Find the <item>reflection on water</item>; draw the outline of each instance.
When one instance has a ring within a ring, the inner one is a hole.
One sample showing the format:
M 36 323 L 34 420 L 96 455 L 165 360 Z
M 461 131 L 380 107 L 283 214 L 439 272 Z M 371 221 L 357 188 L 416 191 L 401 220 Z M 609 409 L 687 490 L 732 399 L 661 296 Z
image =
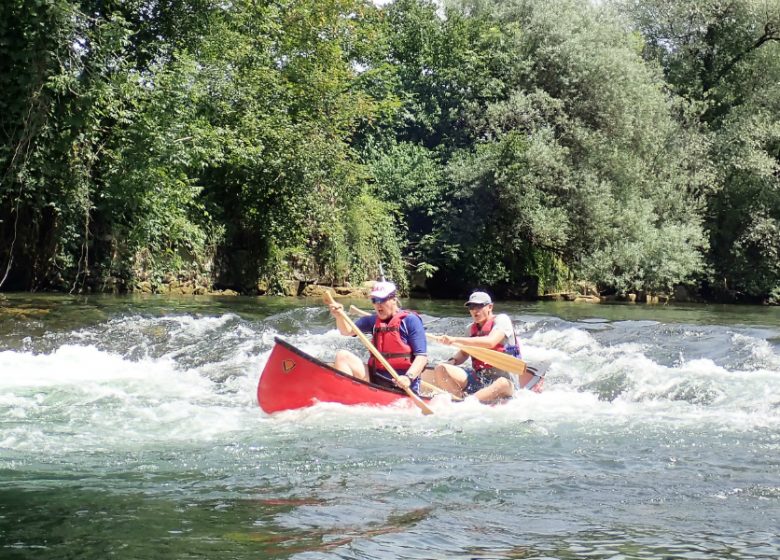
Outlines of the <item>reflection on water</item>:
M 417 410 L 324 405 L 269 417 L 258 409 L 253 392 L 276 335 L 327 361 L 339 347 L 364 352 L 359 342 L 339 336 L 320 301 L 278 298 L 9 296 L 0 299 L 0 552 L 3 558 L 514 558 L 772 558 L 780 555 L 776 529 L 780 515 L 780 359 L 777 309 L 703 306 L 584 305 L 546 302 L 498 304 L 516 320 L 526 360 L 548 371 L 544 394 L 523 393 L 504 406 L 486 407 L 473 402 L 435 402 L 433 416 L 421 416 Z M 410 301 L 428 317 L 430 331 L 457 333 L 469 324 L 461 302 Z M 451 349 L 435 344 L 428 349 L 433 362 L 450 356 Z

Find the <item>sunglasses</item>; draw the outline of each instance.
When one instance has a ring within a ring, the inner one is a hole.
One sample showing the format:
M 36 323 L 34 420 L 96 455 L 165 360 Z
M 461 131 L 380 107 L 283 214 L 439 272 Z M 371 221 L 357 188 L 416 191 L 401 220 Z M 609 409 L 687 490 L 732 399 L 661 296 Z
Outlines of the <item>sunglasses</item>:
M 468 307 L 469 310 L 479 310 L 485 307 L 488 304 L 469 304 Z
M 370 298 L 372 304 L 381 304 L 386 302 L 389 300 L 394 298 L 394 296 L 389 296 L 386 298 L 378 298 L 374 297 Z

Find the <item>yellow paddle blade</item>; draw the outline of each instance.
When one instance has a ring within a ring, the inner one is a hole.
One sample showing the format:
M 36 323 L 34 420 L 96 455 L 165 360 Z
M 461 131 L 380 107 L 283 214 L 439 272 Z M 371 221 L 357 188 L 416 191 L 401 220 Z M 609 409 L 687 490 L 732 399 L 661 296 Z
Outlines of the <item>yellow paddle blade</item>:
M 450 344 L 473 357 L 485 362 L 498 369 L 520 375 L 524 374 L 527 366 L 524 361 L 508 354 L 494 350 L 468 345 L 456 343 Z M 436 342 L 440 342 L 440 338 L 434 335 L 426 334 L 428 338 Z

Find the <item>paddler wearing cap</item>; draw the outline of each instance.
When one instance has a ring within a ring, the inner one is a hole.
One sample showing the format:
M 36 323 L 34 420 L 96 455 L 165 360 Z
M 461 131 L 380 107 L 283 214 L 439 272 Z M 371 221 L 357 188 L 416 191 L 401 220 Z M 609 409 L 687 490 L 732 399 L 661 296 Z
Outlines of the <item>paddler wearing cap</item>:
M 417 314 L 401 309 L 395 284 L 388 281 L 380 281 L 375 283 L 370 292 L 370 300 L 374 308 L 374 313 L 359 318 L 353 323 L 361 332 L 373 334 L 373 344 L 397 373 L 402 384 L 416 391 L 419 384 L 419 376 L 428 363 L 427 352 L 427 345 L 423 323 Z M 366 364 L 355 354 L 347 350 L 340 350 L 336 353 L 334 367 L 342 372 L 362 380 L 387 386 L 395 386 L 394 380 L 381 363 L 372 356 Z M 343 305 L 335 301 L 328 307 L 336 320 L 338 331 L 345 336 L 356 336 L 343 317 Z
M 514 394 L 515 383 L 511 375 L 473 357 L 470 368 L 458 367 L 471 357 L 461 349 L 448 360 L 437 365 L 434 370 L 435 384 L 456 396 L 473 395 L 481 402 L 487 403 L 510 397 Z M 460 344 L 496 350 L 520 358 L 520 349 L 516 333 L 508 314 L 493 314 L 493 301 L 489 294 L 483 291 L 474 291 L 464 305 L 468 308 L 472 320 L 467 337 L 455 337 L 444 335 L 437 340 L 444 344 Z M 530 389 L 540 382 L 541 378 L 529 372 L 528 376 L 533 383 L 523 385 Z

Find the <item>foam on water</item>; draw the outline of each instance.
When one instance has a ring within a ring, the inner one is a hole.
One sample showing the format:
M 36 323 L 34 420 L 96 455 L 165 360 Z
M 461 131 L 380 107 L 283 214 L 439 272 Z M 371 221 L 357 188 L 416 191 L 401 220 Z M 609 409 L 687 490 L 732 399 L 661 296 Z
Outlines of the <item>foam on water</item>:
M 4 417 L 13 421 L 6 423 L 0 447 L 36 450 L 45 449 L 51 454 L 87 449 L 115 448 L 124 449 L 139 445 L 187 440 L 207 440 L 242 430 L 247 412 L 253 409 L 247 399 L 235 400 L 235 391 L 247 391 L 246 381 L 228 393 L 196 369 L 180 370 L 170 358 L 132 360 L 88 346 L 65 345 L 50 354 L 34 354 L 26 352 L 0 352 L 0 408 Z
M 414 406 L 350 407 L 329 403 L 268 416 L 255 403 L 256 386 L 277 335 L 326 362 L 342 347 L 367 355 L 359 341 L 340 336 L 322 307 L 288 309 L 275 315 L 225 313 L 212 317 L 165 313 L 161 316 L 122 315 L 52 332 L 41 328 L 23 344 L 17 333 L 0 353 L 0 535 L 26 558 L 99 557 L 111 549 L 118 558 L 155 557 L 167 551 L 218 558 L 331 555 L 367 558 L 430 557 L 566 557 L 576 554 L 603 557 L 643 554 L 647 557 L 776 557 L 780 544 L 774 536 L 780 496 L 777 482 L 779 382 L 777 331 L 750 327 L 543 317 L 519 323 L 525 360 L 548 372 L 544 393 L 522 392 L 507 404 L 489 407 L 468 399 L 461 404 L 439 396 L 431 404 L 434 414 L 425 417 Z M 436 321 L 442 332 L 461 332 L 467 322 L 460 316 Z M 449 357 L 454 349 L 434 344 L 428 349 L 433 362 Z
M 274 315 L 257 325 L 230 313 L 216 317 L 168 316 L 153 318 L 125 316 L 94 327 L 49 337 L 47 344 L 30 342 L 30 351 L 0 351 L 0 413 L 6 422 L 0 448 L 31 448 L 42 446 L 64 451 L 87 447 L 123 447 L 170 441 L 226 440 L 269 420 L 255 404 L 255 388 L 276 336 L 280 335 L 304 352 L 328 361 L 340 347 L 366 354 L 358 340 L 340 336 L 320 309 L 301 308 Z M 623 323 L 573 324 L 560 321 L 540 321 L 523 325 L 523 358 L 547 371 L 546 390 L 542 395 L 525 392 L 504 406 L 486 407 L 475 402 L 454 403 L 445 397 L 433 401 L 434 416 L 423 418 L 413 406 L 378 409 L 324 404 L 305 410 L 275 415 L 272 422 L 322 426 L 352 426 L 410 424 L 412 430 L 482 429 L 487 425 L 498 427 L 531 420 L 541 429 L 564 423 L 586 426 L 603 423 L 707 423 L 720 430 L 747 430 L 757 427 L 777 427 L 780 422 L 780 359 L 767 341 L 745 333 L 721 332 L 704 333 L 738 349 L 742 359 L 731 369 L 709 358 L 686 359 L 701 332 L 690 328 L 669 334 L 652 321 Z M 433 363 L 451 356 L 453 349 L 432 343 L 428 351 Z M 664 354 L 665 336 L 672 341 L 677 357 L 670 361 Z M 687 335 L 693 341 L 676 348 Z

